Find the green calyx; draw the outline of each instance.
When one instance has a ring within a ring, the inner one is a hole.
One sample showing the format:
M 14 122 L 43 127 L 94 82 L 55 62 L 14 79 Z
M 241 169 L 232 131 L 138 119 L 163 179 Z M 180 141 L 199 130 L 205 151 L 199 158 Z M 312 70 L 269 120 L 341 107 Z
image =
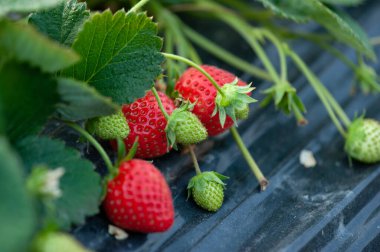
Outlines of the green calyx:
M 91 119 L 86 123 L 86 128 L 91 134 L 95 135 L 100 138 L 106 140 L 110 140 L 120 138 L 124 138 L 128 137 L 130 130 L 126 119 L 121 110 L 115 114 L 110 115 Z
M 356 79 L 357 81 L 357 85 L 362 89 L 363 93 L 367 94 L 370 93 L 380 93 L 380 86 L 379 79 L 375 71 L 372 67 L 368 65 L 361 59 L 362 60 L 359 60 L 358 66 L 355 71 Z
M 187 189 L 188 189 L 188 197 L 192 196 L 197 205 L 208 211 L 215 212 L 221 207 L 223 203 L 224 195 L 225 183 L 222 181 L 229 178 L 216 172 L 203 172 L 200 174 L 195 176 L 189 181 Z
M 247 94 L 256 89 L 250 86 L 253 84 L 251 84 L 244 86 L 238 86 L 238 77 L 232 83 L 228 83 L 221 87 L 222 93 L 218 92 L 217 97 L 216 95 L 215 102 L 216 106 L 212 114 L 214 117 L 219 111 L 219 118 L 221 126 L 224 127 L 225 121 L 227 115 L 231 117 L 235 124 L 237 119 L 244 119 L 237 116 L 236 113 L 238 111 L 243 111 L 247 108 L 249 103 L 258 102 Z
M 348 130 L 345 146 L 345 150 L 349 156 L 355 159 L 364 163 L 375 163 L 380 161 L 380 122 L 370 119 L 365 119 L 361 117 L 353 121 Z
M 168 120 L 167 125 L 165 129 L 167 135 L 168 145 L 176 148 L 176 143 L 187 145 L 196 144 L 206 139 L 208 135 L 206 128 L 202 124 L 196 115 L 195 115 L 188 110 L 193 108 L 194 104 L 189 103 L 185 103 L 184 105 L 177 109 L 173 111 Z
M 302 114 L 306 113 L 306 109 L 302 101 L 298 96 L 295 88 L 287 82 L 283 82 L 282 84 L 276 85 L 263 91 L 263 93 L 267 95 L 265 99 L 261 103 L 261 107 L 265 107 L 273 100 L 275 104 L 276 108 L 280 110 L 287 115 L 294 114 L 299 124 L 304 124 L 306 121 Z

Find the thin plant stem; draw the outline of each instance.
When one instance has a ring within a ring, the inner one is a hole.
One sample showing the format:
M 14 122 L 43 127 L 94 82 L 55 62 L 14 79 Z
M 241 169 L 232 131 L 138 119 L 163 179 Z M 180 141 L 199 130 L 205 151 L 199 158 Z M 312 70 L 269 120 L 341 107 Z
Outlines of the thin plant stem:
M 164 116 L 167 121 L 169 120 L 169 116 L 164 107 L 163 106 L 162 102 L 159 96 L 157 91 L 154 86 L 151 89 L 158 103 L 160 109 Z
M 224 92 L 210 74 L 209 74 L 202 68 L 199 65 L 192 61 L 181 56 L 176 55 L 167 53 L 162 53 L 162 55 L 169 59 L 177 60 L 185 63 L 195 68 L 203 74 L 212 84 L 222 96 L 226 96 Z
M 269 30 L 261 29 L 260 32 L 272 42 L 276 48 L 278 52 L 280 61 L 281 77 L 282 82 L 284 82 L 285 83 L 287 79 L 287 69 L 286 56 L 284 52 L 283 46 L 282 44 L 276 36 L 271 32 Z
M 216 57 L 222 60 L 228 64 L 237 68 L 252 75 L 264 80 L 272 81 L 271 76 L 267 72 L 236 56 L 200 34 L 194 30 L 187 26 L 183 24 L 181 24 L 183 31 L 188 38 L 193 42 Z
M 200 175 L 202 173 L 197 160 L 195 153 L 193 148 L 194 148 L 193 146 L 189 145 L 188 148 L 193 162 L 195 170 L 197 175 Z
M 148 0 L 142 0 L 140 1 L 130 9 L 127 13 L 128 14 L 132 12 L 136 12 L 147 3 L 150 1 Z
M 108 170 L 109 174 L 113 174 L 115 169 L 109 157 L 103 148 L 95 138 L 85 130 L 81 127 L 75 123 L 71 122 L 66 122 L 67 125 L 75 130 L 88 140 L 94 147 L 97 150 L 104 161 Z
M 277 83 L 281 82 L 277 72 L 266 54 L 264 50 L 255 37 L 257 36 L 251 26 L 235 14 L 231 12 L 226 10 L 221 6 L 215 3 L 203 1 L 202 2 L 198 1 L 197 4 L 202 6 L 203 5 L 212 7 L 218 11 L 213 12 L 219 19 L 226 23 L 239 33 L 242 36 L 255 52 L 262 62 L 264 66 L 275 82 Z
M 249 166 L 252 171 L 257 179 L 260 185 L 261 191 L 264 191 L 268 185 L 269 181 L 265 178 L 260 169 L 251 155 L 248 150 L 240 136 L 235 126 L 229 129 L 238 146 Z
M 292 58 L 295 63 L 304 74 L 307 79 L 316 92 L 327 111 L 330 117 L 338 130 L 344 138 L 346 137 L 346 133 L 345 131 L 333 110 L 330 103 L 326 96 L 326 91 L 323 90 L 323 85 L 314 75 L 298 55 L 292 52 L 288 52 L 289 56 Z

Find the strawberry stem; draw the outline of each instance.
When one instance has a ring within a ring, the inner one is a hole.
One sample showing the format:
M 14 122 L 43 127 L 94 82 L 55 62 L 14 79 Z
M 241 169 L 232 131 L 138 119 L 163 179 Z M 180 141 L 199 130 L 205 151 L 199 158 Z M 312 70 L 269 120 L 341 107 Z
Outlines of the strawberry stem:
M 273 33 L 268 30 L 264 29 L 259 29 L 261 30 L 257 30 L 260 32 L 272 42 L 276 48 L 278 52 L 280 60 L 281 78 L 282 82 L 286 82 L 287 80 L 287 67 L 286 56 L 284 52 L 284 49 L 282 44 L 279 40 Z
M 347 133 L 337 117 L 338 115 L 345 125 L 349 125 L 351 123 L 347 116 L 342 109 L 329 92 L 323 85 L 319 80 L 309 69 L 300 57 L 292 51 L 288 50 L 288 54 L 303 73 L 319 97 L 321 101 L 325 107 L 331 119 L 342 136 L 345 138 Z
M 164 116 L 167 121 L 169 120 L 169 116 L 165 109 L 164 108 L 161 100 L 159 96 L 157 91 L 154 86 L 151 89 L 158 103 L 160 109 Z
M 124 159 L 122 159 L 122 162 L 126 162 L 127 161 L 132 160 L 136 153 L 138 146 L 138 141 L 139 137 L 137 136 L 135 139 L 135 140 L 131 148 L 128 153 Z
M 202 173 L 199 166 L 195 153 L 193 148 L 195 148 L 191 145 L 189 145 L 188 148 L 191 155 L 191 156 L 194 166 L 197 176 L 198 175 Z
M 238 146 L 243 155 L 252 171 L 259 182 L 261 191 L 265 190 L 269 183 L 267 179 L 265 178 L 260 169 L 251 155 L 248 150 L 240 136 L 235 126 L 229 129 Z
M 143 6 L 150 1 L 148 0 L 142 0 L 140 1 L 131 8 L 127 13 L 128 14 L 134 12 L 136 12 Z
M 79 133 L 90 142 L 99 153 L 100 155 L 104 161 L 108 170 L 109 174 L 114 174 L 115 169 L 109 157 L 106 152 L 100 144 L 94 137 L 81 127 L 78 125 L 72 122 L 66 122 L 67 125 L 78 132 Z
M 203 74 L 212 84 L 220 94 L 224 97 L 225 95 L 224 91 L 223 91 L 217 83 L 212 77 L 211 75 L 207 73 L 204 69 L 199 66 L 199 65 L 192 61 L 183 57 L 177 55 L 166 53 L 162 53 L 162 55 L 169 59 L 177 60 L 185 63 L 195 68 Z
M 183 24 L 181 24 L 183 31 L 190 40 L 202 48 L 228 64 L 237 68 L 252 75 L 262 79 L 272 81 L 272 78 L 267 72 L 236 56 L 205 37 L 199 33 L 187 26 Z

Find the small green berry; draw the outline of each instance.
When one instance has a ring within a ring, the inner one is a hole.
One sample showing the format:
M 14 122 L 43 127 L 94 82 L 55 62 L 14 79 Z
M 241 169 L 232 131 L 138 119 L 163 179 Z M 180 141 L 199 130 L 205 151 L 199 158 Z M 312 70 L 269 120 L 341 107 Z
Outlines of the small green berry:
M 179 143 L 185 145 L 195 144 L 200 142 L 206 139 L 208 135 L 207 132 L 206 128 L 205 128 L 197 117 L 197 116 L 192 113 L 188 111 L 182 111 L 183 115 L 186 119 L 178 122 L 175 128 L 176 140 Z
M 215 172 L 204 172 L 198 175 L 197 175 L 191 179 L 187 187 L 189 196 L 192 195 L 195 202 L 199 206 L 208 211 L 215 212 L 222 206 L 224 198 L 224 193 L 225 185 L 222 180 L 229 178 Z
M 245 105 L 244 108 L 240 109 L 236 109 L 235 111 L 235 115 L 237 119 L 239 119 L 243 120 L 247 118 L 248 118 L 249 113 L 249 109 L 248 105 Z
M 92 134 L 93 134 L 104 140 L 109 140 L 119 138 L 126 138 L 129 134 L 130 130 L 128 124 L 124 115 L 121 110 L 115 114 L 107 116 L 99 117 L 89 120 L 86 125 L 87 130 Z
M 377 121 L 369 119 L 357 118 L 349 127 L 347 136 L 346 140 L 345 149 L 349 156 L 355 159 L 365 163 L 375 163 L 380 161 L 380 123 Z

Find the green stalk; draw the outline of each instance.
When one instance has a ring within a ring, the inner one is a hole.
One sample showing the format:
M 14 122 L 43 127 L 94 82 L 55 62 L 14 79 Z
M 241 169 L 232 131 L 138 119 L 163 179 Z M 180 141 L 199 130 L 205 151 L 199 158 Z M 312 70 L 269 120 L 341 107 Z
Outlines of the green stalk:
M 163 106 L 162 102 L 157 92 L 157 91 L 154 86 L 151 89 L 158 103 L 160 109 L 164 116 L 167 121 L 168 121 L 170 116 L 168 114 Z
M 171 95 L 174 89 L 175 84 L 174 77 L 175 76 L 174 71 L 174 64 L 171 60 L 167 60 L 166 64 L 167 74 L 167 78 L 168 82 L 167 84 L 166 93 L 169 95 Z M 171 31 L 169 30 L 168 29 L 165 33 L 165 52 L 169 53 L 173 53 L 173 47 L 174 49 L 173 40 L 173 35 Z
M 260 34 L 261 33 L 271 41 L 275 46 L 278 52 L 280 61 L 281 75 L 281 79 L 283 83 L 285 83 L 287 79 L 287 68 L 286 57 L 284 51 L 283 45 L 282 44 L 276 36 L 271 32 L 267 30 L 263 29 L 260 30 Z
M 193 146 L 190 146 L 189 144 L 188 148 L 191 155 L 192 160 L 194 165 L 195 170 L 197 175 L 200 175 L 202 173 L 197 160 L 195 153 L 193 149 Z
M 314 89 L 325 107 L 330 117 L 338 130 L 345 139 L 347 133 L 345 131 L 333 110 L 333 108 L 334 108 L 339 107 L 339 111 L 343 111 L 338 104 L 336 102 L 331 108 L 332 104 L 328 101 L 332 100 L 326 97 L 326 93 L 330 93 L 328 91 L 319 80 L 309 69 L 299 56 L 293 52 L 289 51 L 288 54 L 293 60 L 295 63 L 304 74 L 308 80 L 311 85 Z M 341 117 L 341 120 L 343 120 L 343 117 Z M 340 114 L 340 113 L 338 115 L 342 116 Z
M 94 147 L 97 150 L 104 161 L 108 170 L 109 175 L 110 174 L 114 174 L 116 169 L 114 167 L 109 157 L 103 148 L 95 138 L 80 126 L 72 122 L 66 122 L 67 125 L 75 130 L 88 140 Z
M 224 91 L 223 91 L 212 77 L 202 68 L 197 64 L 196 63 L 185 58 L 181 56 L 175 55 L 174 54 L 162 53 L 162 55 L 169 59 L 177 60 L 185 63 L 195 68 L 203 74 L 212 84 L 222 96 L 226 96 L 225 95 Z
M 157 18 L 161 24 L 162 22 L 167 29 L 167 31 L 172 31 L 173 37 L 177 42 L 176 44 L 179 54 L 189 58 L 198 64 L 200 64 L 201 60 L 199 56 L 187 39 L 186 39 L 180 26 L 180 22 L 179 18 L 169 11 L 160 5 L 157 1 L 153 1 L 151 4 L 153 10 L 156 14 Z M 168 51 L 165 52 L 169 53 Z
M 264 191 L 268 185 L 268 181 L 264 176 L 255 161 L 252 157 L 244 143 L 239 134 L 236 128 L 236 127 L 233 126 L 230 130 L 230 131 L 238 146 L 244 157 L 249 165 L 249 166 L 254 174 L 260 185 L 261 191 Z
M 150 1 L 148 0 L 141 0 L 128 11 L 127 14 L 134 12 L 136 12 L 147 3 Z
M 271 81 L 272 79 L 270 75 L 265 71 L 238 57 L 226 50 L 221 47 L 215 43 L 203 36 L 199 33 L 187 26 L 183 24 L 181 24 L 183 31 L 188 38 L 193 42 L 216 57 L 222 60 L 226 63 L 238 69 L 248 73 L 252 75 L 262 79 Z
M 271 76 L 276 83 L 281 82 L 280 78 L 264 50 L 258 42 L 256 38 L 257 34 L 255 34 L 251 26 L 235 14 L 227 10 L 215 3 L 203 1 L 198 1 L 197 4 L 201 6 L 208 6 L 216 11 L 212 13 L 214 14 L 221 20 L 226 23 L 239 33 L 246 41 L 256 53 Z

